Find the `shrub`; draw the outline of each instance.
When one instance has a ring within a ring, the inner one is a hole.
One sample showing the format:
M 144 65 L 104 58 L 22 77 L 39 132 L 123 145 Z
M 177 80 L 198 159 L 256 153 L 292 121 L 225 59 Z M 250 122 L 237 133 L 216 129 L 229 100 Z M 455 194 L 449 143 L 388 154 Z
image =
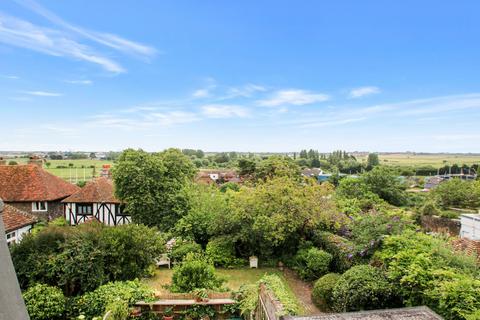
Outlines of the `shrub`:
M 283 307 L 284 314 L 292 315 L 296 315 L 299 311 L 299 307 L 296 299 L 292 292 L 287 289 L 286 285 L 278 275 L 271 274 L 267 274 L 262 277 L 259 282 L 265 284 L 267 288 L 271 290 L 274 295 L 281 303 Z M 278 315 L 281 316 L 282 314 Z
M 219 289 L 224 281 L 216 275 L 214 266 L 210 261 L 200 254 L 189 253 L 181 263 L 174 267 L 173 273 L 171 290 L 175 292 L 190 292 L 196 289 Z
M 49 225 L 34 235 L 28 235 L 19 244 L 12 246 L 12 258 L 21 287 L 25 288 L 38 282 L 58 286 L 69 296 L 76 295 L 95 289 L 99 286 L 110 281 L 135 279 L 146 274 L 150 266 L 164 249 L 164 244 L 163 240 L 156 230 L 140 225 L 127 225 L 110 228 L 97 223 L 90 223 L 72 227 L 61 227 Z
M 170 253 L 169 254 L 170 259 L 174 262 L 177 263 L 182 262 L 189 252 L 190 253 L 196 253 L 201 254 L 203 251 L 201 245 L 198 244 L 192 241 L 182 240 L 183 239 L 178 239 L 175 244 L 172 248 Z
M 299 275 L 302 279 L 310 281 L 318 278 L 328 272 L 330 263 L 332 260 L 332 255 L 324 251 L 314 247 L 307 249 L 302 249 L 298 251 L 294 259 L 295 261 L 295 265 L 294 269 Z
M 215 266 L 227 267 L 231 267 L 240 263 L 235 256 L 235 248 L 234 243 L 231 237 L 225 236 L 220 237 L 214 238 L 208 242 L 206 249 L 206 254 L 209 259 L 213 262 Z
M 333 301 L 332 297 L 334 288 L 340 277 L 340 275 L 336 273 L 330 273 L 323 276 L 315 282 L 314 287 L 312 293 L 312 300 L 319 308 L 324 309 L 329 309 L 333 306 Z
M 62 292 L 59 288 L 54 287 L 43 284 L 36 284 L 24 292 L 23 296 L 29 315 L 32 320 L 48 320 L 63 319 L 65 308 L 66 300 Z
M 427 201 L 423 206 L 421 209 L 421 213 L 424 215 L 438 215 L 440 214 L 440 210 L 437 207 L 434 201 Z
M 339 312 L 378 309 L 390 306 L 392 299 L 392 287 L 380 270 L 369 265 L 359 265 L 353 267 L 344 273 L 340 278 L 334 288 L 333 293 L 334 309 Z
M 85 316 L 87 320 L 97 316 L 102 316 L 105 312 L 110 310 L 114 313 L 122 313 L 122 305 L 126 305 L 130 306 L 141 300 L 150 300 L 154 298 L 152 290 L 145 285 L 136 280 L 134 281 L 127 281 L 123 282 L 119 281 L 106 284 L 99 287 L 94 291 L 86 293 L 77 299 L 74 308 L 76 313 Z
M 338 235 L 333 234 L 329 232 L 320 231 L 314 234 L 313 240 L 316 245 L 322 248 L 327 252 L 331 254 L 333 259 L 331 265 L 331 270 L 337 272 L 342 273 L 351 267 L 353 263 L 354 251 L 354 244 L 347 239 Z

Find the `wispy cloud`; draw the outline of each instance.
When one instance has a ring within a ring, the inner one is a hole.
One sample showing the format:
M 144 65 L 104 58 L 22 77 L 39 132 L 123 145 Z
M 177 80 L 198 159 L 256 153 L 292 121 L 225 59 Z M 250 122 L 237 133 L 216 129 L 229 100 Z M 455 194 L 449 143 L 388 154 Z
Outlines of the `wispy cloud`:
M 242 117 L 246 117 L 249 113 L 247 109 L 241 106 L 235 105 L 226 105 L 215 104 L 211 105 L 206 105 L 201 107 L 202 112 L 206 117 L 211 118 L 223 118 Z
M 256 101 L 259 106 L 272 107 L 286 105 L 295 105 L 297 106 L 306 105 L 318 102 L 323 102 L 329 100 L 330 97 L 326 94 L 320 93 L 313 93 L 309 91 L 297 89 L 291 89 L 287 90 L 281 90 L 274 93 L 270 98 Z
M 207 98 L 211 96 L 212 95 L 212 91 L 217 87 L 216 80 L 213 78 L 209 77 L 203 80 L 206 82 L 206 83 L 204 87 L 196 90 L 192 93 L 193 98 Z
M 253 95 L 258 92 L 263 92 L 268 90 L 263 86 L 255 84 L 250 84 L 250 83 L 245 85 L 237 87 L 231 87 L 227 90 L 227 94 L 225 98 L 229 98 L 240 97 L 249 98 Z
M 47 9 L 43 7 L 33 0 L 16 0 L 16 2 L 42 16 L 49 21 L 54 24 L 88 39 L 109 47 L 126 53 L 148 57 L 154 56 L 157 52 L 155 48 L 129 40 L 113 34 L 93 31 L 77 26 L 66 21 Z
M 91 48 L 76 41 L 70 38 L 70 36 L 62 32 L 55 30 L 38 26 L 27 21 L 8 16 L 0 13 L 0 42 L 7 44 L 32 50 L 49 55 L 60 57 L 67 57 L 92 63 L 102 66 L 105 70 L 116 73 L 125 72 L 125 69 L 114 61 L 96 52 Z
M 89 85 L 93 84 L 93 81 L 89 80 L 65 80 L 66 83 L 81 85 Z
M 49 97 L 58 97 L 63 95 L 64 94 L 54 92 L 40 91 L 22 91 L 21 93 L 34 96 Z
M 313 128 L 318 127 L 335 126 L 349 124 L 351 123 L 363 121 L 367 119 L 366 117 L 358 117 L 360 118 L 355 118 L 335 119 L 327 119 L 314 122 L 306 123 L 299 126 L 301 128 Z
M 3 78 L 7 79 L 16 80 L 20 79 L 20 77 L 13 75 L 1 75 L 0 77 Z
M 364 86 L 366 87 L 361 87 L 352 89 L 349 94 L 350 98 L 360 98 L 366 96 L 377 94 L 381 92 L 380 88 L 379 88 L 375 86 Z

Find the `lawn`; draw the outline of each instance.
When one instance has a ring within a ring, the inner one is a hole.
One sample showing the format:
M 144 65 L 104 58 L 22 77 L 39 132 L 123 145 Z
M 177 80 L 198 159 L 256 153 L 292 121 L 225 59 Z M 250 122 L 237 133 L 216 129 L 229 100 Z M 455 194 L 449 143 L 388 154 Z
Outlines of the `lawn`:
M 251 284 L 255 283 L 266 274 L 275 274 L 279 276 L 286 285 L 287 288 L 293 296 L 298 298 L 296 294 L 293 291 L 288 281 L 285 277 L 282 271 L 275 268 L 268 268 L 252 269 L 248 268 L 226 269 L 217 268 L 216 271 L 219 276 L 223 277 L 226 281 L 225 285 L 229 290 L 234 291 L 238 290 L 243 284 Z M 152 288 L 160 293 L 168 293 L 168 289 L 164 287 L 171 284 L 171 282 L 173 271 L 172 269 L 161 268 L 156 270 L 155 275 L 151 278 L 145 279 L 144 282 Z M 304 315 L 304 305 L 301 301 L 297 301 L 300 308 L 300 313 Z

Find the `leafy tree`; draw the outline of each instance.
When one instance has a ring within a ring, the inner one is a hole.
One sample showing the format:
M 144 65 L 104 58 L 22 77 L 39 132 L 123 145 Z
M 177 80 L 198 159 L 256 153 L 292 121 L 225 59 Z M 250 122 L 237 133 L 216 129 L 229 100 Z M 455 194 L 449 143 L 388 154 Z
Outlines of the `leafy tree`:
M 156 226 L 163 230 L 169 230 L 188 210 L 188 199 L 185 192 L 185 188 L 194 177 L 195 169 L 190 159 L 176 149 L 169 149 L 160 153 L 152 154 L 140 150 L 126 149 L 119 158 L 116 165 L 112 170 L 116 188 L 116 195 L 126 203 L 126 210 L 132 217 L 134 221 L 150 226 Z
M 17 165 L 19 164 L 15 161 L 12 160 L 8 162 L 8 165 Z
M 311 281 L 317 279 L 328 272 L 330 263 L 332 259 L 332 255 L 324 251 L 314 247 L 306 249 L 302 249 L 298 251 L 294 258 L 295 264 L 294 269 L 303 280 Z
M 451 179 L 441 183 L 432 191 L 432 197 L 438 205 L 444 208 L 452 207 L 469 208 L 475 208 L 480 206 L 480 182 L 475 182 L 458 179 Z
M 367 185 L 370 191 L 376 194 L 381 198 L 391 204 L 396 205 L 402 205 L 406 203 L 406 193 L 405 191 L 406 187 L 401 181 L 398 176 L 394 171 L 389 168 L 385 167 L 376 167 L 370 171 L 364 174 L 361 178 Z
M 242 176 L 252 175 L 255 173 L 256 167 L 256 162 L 254 159 L 246 158 L 242 158 L 238 160 L 239 175 Z
M 367 170 L 369 170 L 373 169 L 373 167 L 377 166 L 380 164 L 378 154 L 374 153 L 369 153 L 367 159 Z
M 300 167 L 296 164 L 294 160 L 288 157 L 275 156 L 271 156 L 261 162 L 257 167 L 255 173 L 257 179 L 265 180 L 274 178 L 275 177 L 287 177 L 292 179 L 299 180 L 301 176 Z
M 255 187 L 243 187 L 237 192 L 229 194 L 229 201 L 231 212 L 218 222 L 219 233 L 231 236 L 239 245 L 240 252 L 244 255 L 259 254 L 267 257 L 275 252 L 284 253 L 295 249 L 300 239 L 315 228 L 334 224 L 336 215 L 333 202 L 329 198 L 334 188 L 329 183 L 320 185 L 315 182 L 308 182 L 300 184 L 293 180 L 286 177 L 280 177 L 261 182 Z

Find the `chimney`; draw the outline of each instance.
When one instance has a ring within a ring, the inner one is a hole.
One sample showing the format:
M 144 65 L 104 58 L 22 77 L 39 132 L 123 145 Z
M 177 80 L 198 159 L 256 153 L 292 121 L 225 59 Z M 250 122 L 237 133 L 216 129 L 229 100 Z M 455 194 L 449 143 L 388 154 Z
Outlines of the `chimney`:
M 6 160 L 2 157 L 0 157 L 0 165 L 6 165 Z
M 29 159 L 28 164 L 32 164 L 37 166 L 41 168 L 43 167 L 43 159 L 37 156 L 30 156 Z

